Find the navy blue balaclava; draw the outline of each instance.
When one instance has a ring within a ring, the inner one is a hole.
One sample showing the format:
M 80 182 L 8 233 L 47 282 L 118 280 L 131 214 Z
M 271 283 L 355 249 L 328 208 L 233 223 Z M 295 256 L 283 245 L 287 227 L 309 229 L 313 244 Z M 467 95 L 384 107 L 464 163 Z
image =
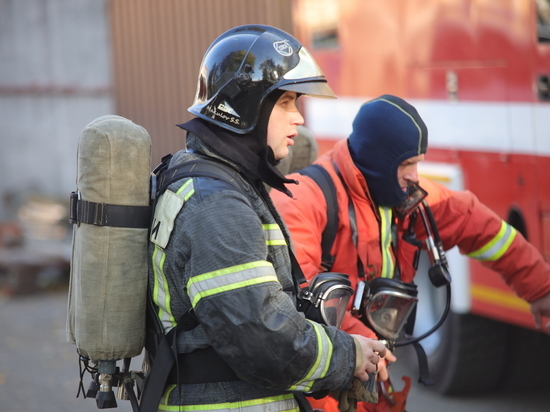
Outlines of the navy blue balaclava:
M 348 140 L 349 148 L 353 162 L 362 173 L 366 180 L 369 191 L 373 200 L 378 206 L 393 207 L 401 204 L 407 195 L 400 187 L 397 176 L 398 167 L 406 159 L 426 153 L 428 136 L 427 127 L 414 107 L 398 97 L 390 95 L 383 95 L 375 99 L 363 104 L 353 122 L 353 129 Z

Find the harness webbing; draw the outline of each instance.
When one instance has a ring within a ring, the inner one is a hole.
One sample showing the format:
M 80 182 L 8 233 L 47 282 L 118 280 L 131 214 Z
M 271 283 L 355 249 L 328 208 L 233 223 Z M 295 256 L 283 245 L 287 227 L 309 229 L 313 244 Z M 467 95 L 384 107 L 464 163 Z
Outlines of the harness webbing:
M 70 213 L 69 222 L 73 224 L 79 224 L 83 223 L 98 226 L 133 228 L 148 228 L 150 223 L 151 211 L 151 206 L 123 205 L 100 203 L 79 199 L 80 194 L 77 192 L 72 192 L 70 198 Z
M 321 189 L 325 198 L 327 206 L 327 223 L 323 232 L 321 244 L 322 250 L 322 259 L 321 264 L 325 271 L 330 271 L 334 262 L 335 258 L 331 253 L 331 249 L 336 237 L 338 229 L 338 207 L 336 189 L 330 175 L 326 169 L 316 164 L 312 164 L 297 172 L 301 174 L 310 177 Z

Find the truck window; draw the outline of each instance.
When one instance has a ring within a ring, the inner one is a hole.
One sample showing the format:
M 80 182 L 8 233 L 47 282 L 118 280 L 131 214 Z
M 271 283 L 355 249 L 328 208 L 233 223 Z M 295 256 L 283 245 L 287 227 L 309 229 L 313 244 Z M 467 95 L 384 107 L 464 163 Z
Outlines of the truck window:
M 546 42 L 550 42 L 550 0 L 535 0 L 536 2 L 537 23 L 538 41 L 546 43 Z

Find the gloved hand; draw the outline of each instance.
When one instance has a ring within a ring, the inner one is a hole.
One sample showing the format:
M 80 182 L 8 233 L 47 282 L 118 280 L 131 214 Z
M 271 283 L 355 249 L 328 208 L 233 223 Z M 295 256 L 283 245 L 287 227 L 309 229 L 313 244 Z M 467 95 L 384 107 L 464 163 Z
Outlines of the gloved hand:
M 357 401 L 372 403 L 378 403 L 378 394 L 376 384 L 376 378 L 375 374 L 370 374 L 368 380 L 362 383 L 358 378 L 354 378 L 351 388 L 345 391 L 331 391 L 330 393 L 339 403 L 339 410 L 342 412 L 355 412 L 357 409 Z

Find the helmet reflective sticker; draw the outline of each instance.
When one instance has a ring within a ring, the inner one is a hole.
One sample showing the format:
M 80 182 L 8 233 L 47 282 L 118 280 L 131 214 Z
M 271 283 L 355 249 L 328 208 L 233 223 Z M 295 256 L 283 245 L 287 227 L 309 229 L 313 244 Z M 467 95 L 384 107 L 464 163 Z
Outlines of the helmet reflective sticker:
M 238 113 L 236 113 L 234 109 L 225 101 L 218 105 L 218 109 L 229 114 L 239 117 Z

